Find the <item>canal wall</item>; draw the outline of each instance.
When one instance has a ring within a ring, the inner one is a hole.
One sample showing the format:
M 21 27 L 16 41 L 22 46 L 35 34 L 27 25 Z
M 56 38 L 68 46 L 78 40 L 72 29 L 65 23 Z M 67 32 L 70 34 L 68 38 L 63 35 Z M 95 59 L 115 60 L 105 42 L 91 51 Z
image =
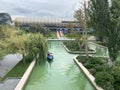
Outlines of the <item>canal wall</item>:
M 76 58 L 77 57 L 76 55 L 73 59 L 76 64 L 82 71 L 91 83 L 96 90 L 104 90 L 100 87 L 96 85 L 98 84 L 95 83 L 95 77 L 85 68 L 83 64 L 79 62 Z M 70 51 L 63 43 L 63 46 L 68 53 L 75 54 L 79 54 L 80 52 L 76 51 L 78 52 L 74 51 L 76 52 Z M 94 54 L 96 52 L 89 52 L 89 54 Z M 81 53 L 81 54 L 82 54 L 83 53 Z
M 83 51 L 70 51 L 63 43 L 63 46 L 68 53 L 73 54 L 85 54 L 85 52 Z M 89 54 L 95 54 L 97 52 L 93 51 L 88 51 Z
M 24 86 L 26 83 L 35 65 L 36 61 L 37 60 L 33 60 L 31 63 L 23 76 L 16 87 L 15 90 L 23 90 Z
M 82 71 L 91 83 L 94 87 L 96 90 L 104 90 L 100 87 L 96 85 L 98 84 L 95 83 L 95 77 L 82 65 L 83 64 L 79 62 L 76 58 L 77 56 L 73 58 L 74 61 L 77 65 Z

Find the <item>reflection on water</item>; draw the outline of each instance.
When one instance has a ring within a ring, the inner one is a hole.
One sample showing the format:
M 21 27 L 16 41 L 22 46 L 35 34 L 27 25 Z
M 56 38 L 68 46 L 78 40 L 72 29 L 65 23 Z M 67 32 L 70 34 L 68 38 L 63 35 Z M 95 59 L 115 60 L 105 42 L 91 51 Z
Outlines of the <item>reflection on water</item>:
M 48 66 L 52 67 L 51 66 L 51 65 L 53 61 L 54 60 L 47 60 L 48 64 Z
M 53 52 L 54 58 L 52 62 L 46 62 L 48 63 L 44 66 L 40 65 L 35 66 L 35 68 L 34 68 L 32 73 L 25 87 L 25 90 L 94 90 L 94 89 L 90 83 L 89 80 L 87 80 L 83 73 L 80 70 L 74 63 L 73 61 L 73 57 L 76 55 L 72 55 L 68 53 L 67 53 L 61 45 L 61 42 L 52 42 L 50 48 L 49 46 L 49 51 Z

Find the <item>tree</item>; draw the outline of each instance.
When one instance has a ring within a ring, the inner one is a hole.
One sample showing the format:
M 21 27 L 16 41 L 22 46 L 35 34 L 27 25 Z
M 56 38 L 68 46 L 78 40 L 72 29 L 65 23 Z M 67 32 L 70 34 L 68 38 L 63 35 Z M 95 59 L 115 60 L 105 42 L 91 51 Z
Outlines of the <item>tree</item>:
M 88 12 L 86 4 L 86 2 L 84 2 L 84 5 L 82 2 L 83 7 L 82 7 L 78 10 L 76 10 L 74 16 L 78 21 L 83 30 L 83 40 L 85 44 L 85 50 L 86 56 L 88 59 L 89 54 L 88 56 L 88 34 L 87 36 L 88 30 L 88 23 L 87 25 L 88 17 Z
M 18 53 L 23 55 L 24 56 L 25 54 L 25 43 L 27 40 L 27 35 L 23 34 L 22 31 L 19 31 L 9 26 L 2 26 L 0 32 L 0 39 L 1 45 L 0 43 L 1 50 L 5 52 L 4 55 L 9 54 L 12 53 Z M 25 62 L 25 58 L 23 57 L 23 62 Z M 3 55 L 1 56 L 2 58 L 3 56 Z
M 110 67 L 114 65 L 115 63 L 116 57 L 117 59 L 120 43 L 120 19 L 119 21 L 120 17 L 119 18 L 120 14 L 120 10 L 119 12 L 120 6 L 120 1 L 118 0 L 112 0 L 112 4 L 110 8 L 108 1 L 109 0 L 101 0 L 103 1 L 97 0 L 91 0 L 89 5 L 90 5 L 89 9 L 90 17 L 90 24 L 98 33 L 99 34 L 101 35 L 99 36 L 104 38 L 104 40 L 103 40 L 106 45 L 108 48 L 109 53 L 109 57 L 108 62 Z
M 44 37 L 42 36 L 44 35 L 42 35 L 38 33 L 39 34 L 30 34 L 28 40 L 25 45 L 26 51 L 27 51 L 26 54 L 28 57 L 26 58 L 32 59 L 30 60 L 36 59 L 37 63 L 45 63 L 46 59 L 44 58 L 46 58 L 47 48 L 47 43 Z
M 44 34 L 42 35 L 46 37 L 50 36 L 50 32 L 51 33 L 49 29 L 45 28 L 43 25 L 37 24 L 33 24 L 29 26 L 29 28 L 28 32 L 33 33 L 39 33 Z
M 104 40 L 102 39 L 104 39 L 106 35 L 104 34 L 108 34 L 106 32 L 109 26 L 110 18 L 109 7 L 108 0 L 101 0 L 103 1 L 99 0 L 90 0 L 89 5 L 89 17 L 90 15 L 89 23 L 90 27 L 91 27 L 95 30 L 95 34 L 99 40 L 103 42 Z
M 30 54 L 32 56 L 28 59 L 34 60 L 33 59 L 38 56 L 39 60 L 41 60 L 41 62 L 45 62 L 42 60 L 46 60 L 41 58 L 45 57 L 47 50 L 46 41 L 44 37 L 40 34 L 26 34 L 20 30 L 16 30 L 15 28 L 9 27 L 4 27 L 6 26 L 0 28 L 0 51 L 1 49 L 0 53 L 2 53 L 2 55 L 10 54 L 11 53 L 15 54 L 16 53 L 22 54 L 23 58 L 22 61 L 23 59 L 23 63 L 25 63 L 25 60 L 28 55 L 29 58 Z M 37 61 L 37 58 L 36 59 Z
M 118 0 L 112 0 L 112 6 L 110 8 L 110 24 L 109 29 L 108 33 L 107 31 L 108 35 L 106 40 L 109 53 L 110 59 L 113 63 L 113 66 L 115 64 L 116 60 L 117 57 L 120 49 L 119 45 L 120 47 L 120 1 Z

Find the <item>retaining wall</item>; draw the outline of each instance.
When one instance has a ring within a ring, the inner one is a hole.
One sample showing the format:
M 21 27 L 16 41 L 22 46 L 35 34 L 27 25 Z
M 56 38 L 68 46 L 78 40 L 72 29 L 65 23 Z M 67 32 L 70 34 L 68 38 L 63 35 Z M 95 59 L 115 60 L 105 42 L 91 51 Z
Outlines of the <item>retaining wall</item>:
M 83 64 L 79 62 L 76 58 L 78 56 L 74 57 L 73 61 L 74 59 L 74 61 L 77 65 L 82 71 L 91 83 L 94 87 L 96 90 L 104 90 L 98 86 L 97 85 L 95 82 L 95 77 L 82 65 Z
M 36 61 L 34 59 L 31 63 L 23 76 L 16 87 L 15 90 L 23 90 L 24 86 L 26 83 L 32 71 L 34 66 L 35 66 Z

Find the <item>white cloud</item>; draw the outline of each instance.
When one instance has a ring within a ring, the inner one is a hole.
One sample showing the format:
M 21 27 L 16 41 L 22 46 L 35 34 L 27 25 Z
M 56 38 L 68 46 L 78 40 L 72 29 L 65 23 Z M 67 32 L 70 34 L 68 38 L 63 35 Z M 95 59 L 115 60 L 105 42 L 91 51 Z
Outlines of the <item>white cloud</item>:
M 31 17 L 51 17 L 66 18 L 72 18 L 74 10 L 78 8 L 79 4 L 79 1 L 84 1 L 82 0 L 1 0 L 0 3 L 1 1 L 0 5 L 0 9 L 3 11 L 5 11 L 11 14 L 12 15 L 19 15 Z

